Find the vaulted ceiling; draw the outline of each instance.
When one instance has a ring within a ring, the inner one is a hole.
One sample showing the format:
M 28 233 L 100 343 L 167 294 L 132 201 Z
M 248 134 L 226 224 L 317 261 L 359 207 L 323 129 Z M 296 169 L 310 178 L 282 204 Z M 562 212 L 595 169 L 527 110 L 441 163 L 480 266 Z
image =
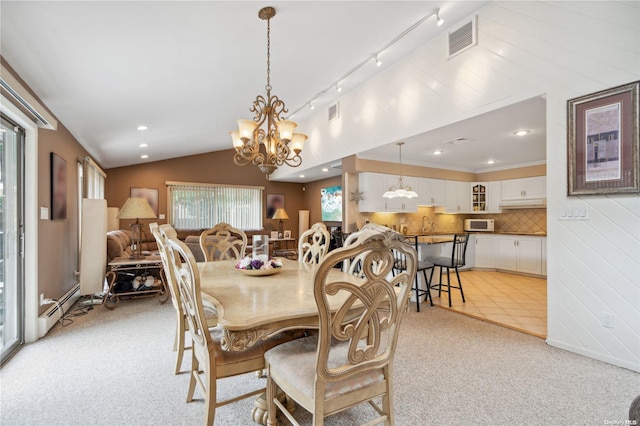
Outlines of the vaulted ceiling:
M 6 60 L 99 163 L 109 168 L 232 148 L 228 131 L 236 128 L 235 119 L 252 117 L 249 109 L 257 94 L 263 94 L 266 81 L 266 22 L 258 19 L 258 9 L 268 5 L 275 6 L 277 13 L 271 22 L 271 82 L 273 93 L 282 99 L 298 121 L 311 113 L 306 104 L 379 49 L 438 7 L 446 25 L 438 28 L 432 16 L 380 55 L 384 68 L 482 7 L 483 2 L 385 1 L 281 1 L 268 3 L 245 1 L 122 1 L 115 2 L 3 1 L 1 7 L 1 53 Z M 464 137 L 471 139 L 496 140 L 487 130 L 498 131 L 495 123 L 514 121 L 494 116 L 489 126 L 478 120 L 470 127 L 443 131 L 430 137 L 431 141 L 445 142 L 447 138 Z M 380 70 L 371 62 L 340 83 L 345 94 Z M 397 147 L 389 140 L 389 146 L 362 155 L 372 158 L 397 158 Z M 514 114 L 534 120 L 529 126 L 539 126 L 545 112 L 529 103 L 527 112 Z M 317 105 L 326 107 L 340 96 L 333 90 L 329 90 L 315 100 Z M 426 143 L 418 137 L 407 141 L 407 152 L 414 160 L 419 157 L 410 154 L 412 144 Z M 514 150 L 512 161 L 521 163 L 531 161 L 517 157 L 524 150 Z M 456 168 L 465 169 L 464 157 L 459 156 Z M 148 126 L 147 130 L 137 131 L 139 125 Z

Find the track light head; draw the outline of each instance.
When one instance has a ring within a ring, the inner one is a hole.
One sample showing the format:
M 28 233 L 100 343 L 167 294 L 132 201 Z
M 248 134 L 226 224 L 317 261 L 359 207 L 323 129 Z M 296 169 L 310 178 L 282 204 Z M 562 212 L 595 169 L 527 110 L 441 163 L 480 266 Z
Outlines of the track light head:
M 438 26 L 442 26 L 444 24 L 444 20 L 440 17 L 439 16 L 439 9 L 436 9 L 435 14 L 436 18 L 436 22 Z

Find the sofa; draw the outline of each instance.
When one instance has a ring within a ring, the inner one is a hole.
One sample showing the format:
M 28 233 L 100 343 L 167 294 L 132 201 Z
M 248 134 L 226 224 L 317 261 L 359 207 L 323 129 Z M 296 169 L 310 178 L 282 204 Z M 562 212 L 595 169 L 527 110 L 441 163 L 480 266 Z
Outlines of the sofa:
M 132 232 L 129 230 L 116 230 L 107 232 L 107 264 L 117 257 L 131 256 L 132 252 L 131 246 Z M 145 233 L 144 229 L 141 234 L 141 249 L 145 255 L 157 252 L 158 248 L 154 236 L 147 230 Z
M 131 242 L 132 234 L 130 230 L 115 230 L 107 232 L 107 264 L 117 257 L 128 256 L 132 255 L 131 246 Z M 176 230 L 178 239 L 184 242 L 192 252 L 196 261 L 200 262 L 205 261 L 204 255 L 200 247 L 199 238 L 204 229 L 189 229 L 185 230 Z M 157 252 L 158 248 L 155 239 L 147 227 L 142 229 L 141 238 L 141 249 L 144 253 L 149 254 Z M 247 251 L 250 251 L 250 247 L 253 235 L 268 234 L 268 231 L 262 230 L 255 230 L 251 231 L 246 231 L 249 246 Z

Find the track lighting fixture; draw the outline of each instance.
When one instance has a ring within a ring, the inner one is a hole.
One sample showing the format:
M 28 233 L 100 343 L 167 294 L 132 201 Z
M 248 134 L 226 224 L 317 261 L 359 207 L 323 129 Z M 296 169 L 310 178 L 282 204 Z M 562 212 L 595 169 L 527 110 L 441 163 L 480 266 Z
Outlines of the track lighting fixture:
M 436 17 L 436 22 L 438 26 L 442 26 L 444 24 L 444 20 L 443 19 L 439 17 L 439 9 L 436 9 L 435 15 Z
M 377 56 L 391 47 L 401 39 L 431 17 L 435 16 L 437 25 L 440 26 L 444 24 L 444 20 L 439 15 L 440 8 L 434 8 L 428 13 L 385 45 L 378 50 L 374 52 L 364 60 L 351 69 L 337 80 L 338 82 L 342 82 L 368 63 L 373 59 L 377 67 L 381 67 L 382 63 Z M 311 103 L 324 95 L 334 87 L 337 92 L 341 92 L 342 89 L 340 85 L 336 82 L 319 92 L 309 101 L 301 106 L 290 114 L 289 118 L 301 110 L 307 105 L 308 105 L 310 109 L 314 109 Z

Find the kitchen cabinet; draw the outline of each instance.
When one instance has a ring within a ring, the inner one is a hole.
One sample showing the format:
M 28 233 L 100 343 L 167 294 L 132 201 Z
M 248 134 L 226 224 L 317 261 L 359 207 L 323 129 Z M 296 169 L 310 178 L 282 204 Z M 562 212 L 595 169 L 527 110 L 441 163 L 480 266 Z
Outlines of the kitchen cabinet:
M 385 204 L 382 195 L 388 188 L 386 185 L 386 175 L 377 173 L 360 173 L 359 178 L 359 191 L 363 193 L 363 200 L 360 200 L 359 205 L 359 210 L 362 212 L 370 212 L 385 211 Z
M 493 181 L 487 183 L 487 199 L 488 213 L 501 213 L 500 205 L 501 199 L 501 181 Z
M 472 213 L 484 213 L 488 212 L 488 186 L 487 182 L 471 182 L 470 185 L 471 194 L 470 205 L 471 206 L 470 211 Z
M 535 199 L 540 198 L 546 198 L 546 177 L 544 176 L 526 178 L 505 180 L 501 181 L 501 198 L 503 201 L 510 200 Z
M 445 196 L 445 204 L 443 207 L 439 207 L 436 211 L 437 213 L 456 214 L 469 213 L 470 209 L 470 199 L 469 195 L 470 187 L 469 182 L 452 181 L 447 180 L 445 184 L 446 193 Z
M 493 235 L 487 235 L 475 234 L 475 268 L 495 268 L 494 255 L 495 257 L 495 247 L 496 237 Z
M 394 198 L 383 198 L 385 205 L 385 212 L 393 212 L 404 213 L 417 212 L 418 202 L 418 197 L 411 198 L 399 197 Z M 399 180 L 399 175 L 386 175 L 386 188 L 383 193 L 391 187 L 396 187 Z M 409 186 L 417 193 L 418 179 L 414 177 L 403 177 L 403 182 L 405 186 Z
M 446 181 L 441 179 L 423 178 L 419 178 L 416 192 L 419 194 L 418 201 L 418 205 L 433 206 L 441 206 L 445 204 L 446 186 L 445 188 Z
M 497 236 L 495 244 L 495 267 L 498 269 L 539 275 L 543 275 L 543 271 L 542 266 L 543 262 L 542 237 L 516 236 Z
M 363 192 L 364 199 L 360 201 L 359 206 L 360 212 L 388 212 L 405 213 L 417 211 L 418 202 L 417 198 L 408 198 L 400 197 L 389 199 L 382 196 L 391 186 L 396 186 L 398 182 L 399 176 L 376 173 L 361 173 L 359 176 L 359 191 Z M 417 178 L 411 177 L 403 177 L 404 184 L 410 186 L 415 190 L 417 186 L 418 182 Z

